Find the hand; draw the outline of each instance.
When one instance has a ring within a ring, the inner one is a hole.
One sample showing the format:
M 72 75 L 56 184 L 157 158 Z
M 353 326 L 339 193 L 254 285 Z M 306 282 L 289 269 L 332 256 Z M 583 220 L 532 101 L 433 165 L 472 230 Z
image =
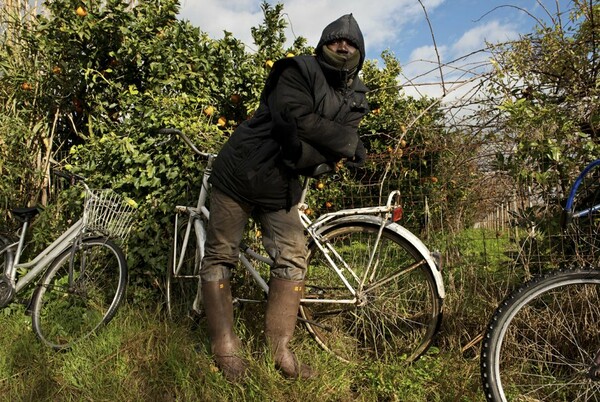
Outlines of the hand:
M 359 138 L 357 145 L 357 146 L 354 157 L 351 159 L 346 161 L 345 164 L 346 166 L 355 168 L 363 166 L 366 160 L 367 155 L 366 150 L 362 141 Z

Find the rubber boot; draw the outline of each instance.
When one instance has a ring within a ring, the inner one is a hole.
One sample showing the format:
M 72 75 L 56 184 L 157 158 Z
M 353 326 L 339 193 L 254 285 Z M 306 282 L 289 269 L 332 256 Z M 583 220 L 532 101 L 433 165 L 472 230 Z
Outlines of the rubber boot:
M 230 284 L 229 280 L 221 280 L 212 282 L 202 282 L 202 294 L 204 306 L 208 324 L 208 330 L 211 343 L 211 351 L 217 365 L 221 370 L 226 379 L 232 382 L 236 382 L 242 379 L 245 375 L 248 366 L 246 361 L 239 356 L 241 348 L 241 342 L 233 330 L 233 307 Z
M 288 348 L 288 344 L 292 337 L 296 325 L 299 306 L 301 297 L 303 293 L 304 281 L 295 281 L 278 278 L 272 276 L 270 279 L 267 305 L 265 315 L 265 334 L 268 346 L 272 354 L 275 365 L 282 373 L 285 377 L 292 378 L 310 378 L 315 376 L 314 372 L 309 366 L 299 363 L 293 352 Z

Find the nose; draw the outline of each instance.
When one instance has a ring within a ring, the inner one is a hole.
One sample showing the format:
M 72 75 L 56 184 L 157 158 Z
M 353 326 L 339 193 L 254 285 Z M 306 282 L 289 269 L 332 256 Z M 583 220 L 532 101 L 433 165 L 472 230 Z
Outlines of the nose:
M 345 40 L 343 39 L 339 41 L 338 46 L 337 53 L 342 53 L 347 54 L 349 51 L 349 47 L 348 49 L 349 43 Z

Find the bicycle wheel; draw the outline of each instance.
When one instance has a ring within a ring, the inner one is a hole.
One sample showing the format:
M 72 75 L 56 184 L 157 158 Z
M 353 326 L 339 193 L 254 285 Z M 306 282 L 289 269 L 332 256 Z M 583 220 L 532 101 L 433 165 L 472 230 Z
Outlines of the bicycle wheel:
M 600 159 L 589 164 L 581 173 L 575 181 L 573 185 L 566 203 L 565 210 L 566 215 L 567 231 L 573 238 L 575 249 L 575 255 L 581 257 L 582 261 L 596 262 L 600 257 L 600 163 Z
M 182 322 L 194 317 L 194 312 L 199 312 L 200 307 L 198 302 L 194 305 L 199 290 L 198 286 L 200 277 L 199 273 L 201 258 L 201 254 L 197 242 L 194 228 L 190 225 L 189 232 L 189 238 L 186 247 L 185 255 L 179 267 L 174 266 L 175 255 L 178 261 L 181 257 L 181 254 L 186 231 L 188 228 L 188 219 L 184 218 L 178 226 L 177 231 L 177 242 L 171 249 L 168 261 L 168 265 L 166 279 L 166 301 L 168 316 L 175 321 Z
M 572 270 L 559 270 L 527 282 L 507 297 L 496 311 L 487 329 L 481 351 L 481 370 L 483 387 L 488 401 L 600 401 L 600 380 L 591 378 L 590 371 L 596 354 L 600 348 L 600 271 L 587 269 Z
M 34 293 L 32 300 L 32 316 L 33 328 L 38 337 L 46 344 L 57 350 L 68 348 L 78 341 L 91 335 L 100 327 L 108 323 L 114 316 L 123 298 L 127 283 L 127 263 L 122 251 L 116 244 L 106 238 L 85 238 L 74 249 L 71 245 L 51 263 L 41 283 Z
M 335 300 L 351 300 L 353 296 L 327 261 L 321 251 L 313 244 L 309 253 L 309 266 L 305 280 L 305 299 L 315 299 L 301 305 L 301 314 L 310 333 L 323 348 L 333 353 L 341 360 L 358 362 L 367 359 L 375 359 L 389 363 L 396 361 L 415 361 L 429 348 L 442 318 L 442 300 L 438 293 L 434 277 L 422 254 L 406 239 L 395 232 L 385 228 L 375 251 L 374 249 L 380 226 L 362 222 L 348 222 L 335 227 L 323 234 L 323 241 L 330 243 L 356 275 L 349 275 L 349 270 L 344 270 L 344 276 L 357 291 L 355 303 L 340 303 Z M 372 252 L 374 256 L 371 266 L 376 268 L 370 272 L 365 272 Z
M 0 308 L 2 308 L 9 304 L 13 300 L 14 294 L 14 287 L 11 282 L 11 281 L 5 273 L 6 266 L 9 264 L 9 256 L 8 251 L 3 249 L 5 249 L 9 244 L 8 240 L 0 236 L 0 249 L 5 251 L 0 251 Z

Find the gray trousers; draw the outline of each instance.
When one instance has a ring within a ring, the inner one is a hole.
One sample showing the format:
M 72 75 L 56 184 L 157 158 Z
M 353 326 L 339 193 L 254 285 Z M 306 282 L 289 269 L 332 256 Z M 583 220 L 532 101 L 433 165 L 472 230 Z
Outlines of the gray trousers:
M 263 244 L 267 252 L 274 262 L 271 272 L 272 276 L 295 281 L 303 280 L 306 272 L 307 262 L 307 245 L 303 227 L 296 205 L 289 210 L 265 211 L 252 205 L 238 202 L 217 189 L 213 186 L 211 195 L 210 208 L 210 214 L 205 245 L 205 252 L 202 262 L 200 273 L 202 282 L 212 282 L 231 277 L 231 269 L 238 264 L 239 247 L 248 221 L 251 216 L 259 222 L 261 227 Z

